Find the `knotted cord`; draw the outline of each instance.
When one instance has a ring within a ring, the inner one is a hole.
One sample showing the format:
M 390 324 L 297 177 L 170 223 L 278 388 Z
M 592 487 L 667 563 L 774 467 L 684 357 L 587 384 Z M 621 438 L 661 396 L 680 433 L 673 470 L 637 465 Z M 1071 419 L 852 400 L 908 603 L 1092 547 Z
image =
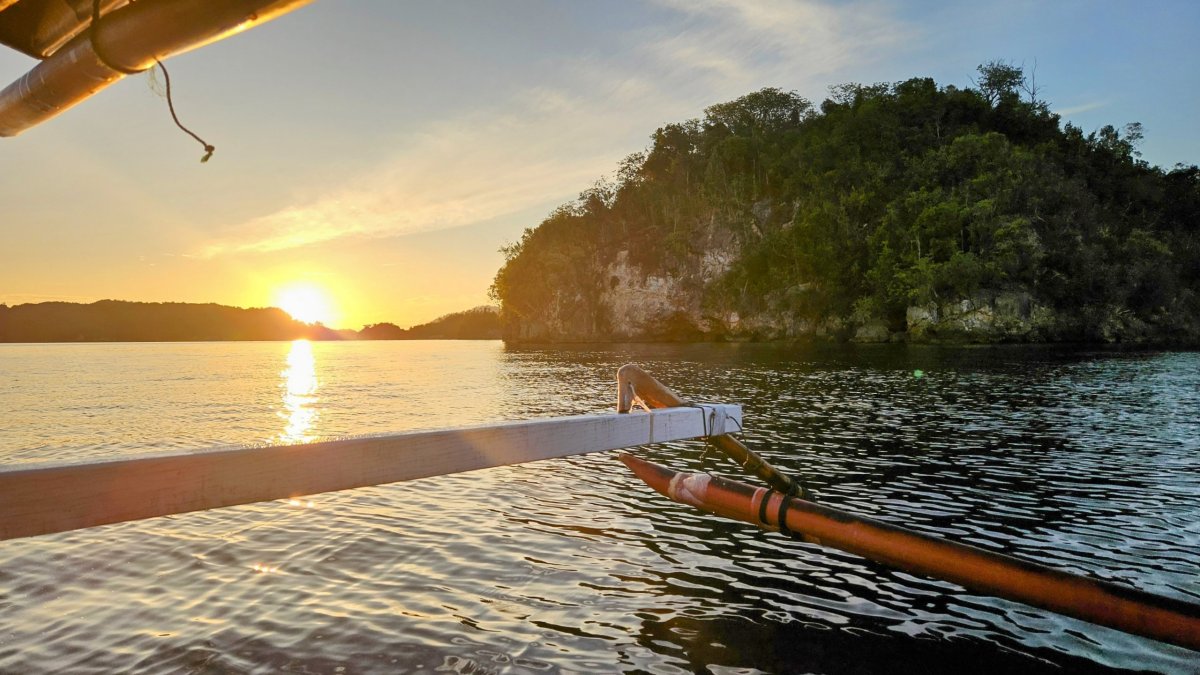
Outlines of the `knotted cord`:
M 129 75 L 139 74 L 146 69 L 137 70 L 126 68 L 109 57 L 97 38 L 101 21 L 100 0 L 93 0 L 92 7 L 92 19 L 88 33 L 92 50 L 103 65 L 114 71 Z M 166 98 L 171 116 L 176 126 L 193 138 L 203 146 L 205 152 L 200 161 L 204 163 L 208 162 L 215 151 L 215 146 L 209 143 L 184 125 L 179 119 L 173 104 L 170 76 L 166 67 L 159 59 L 155 58 L 154 62 L 162 72 L 164 77 Z
M 162 72 L 164 77 L 166 96 L 170 113 L 176 125 L 183 131 L 193 138 L 203 146 L 206 154 L 200 159 L 201 163 L 206 163 L 212 156 L 215 151 L 215 147 L 207 142 L 180 122 L 174 107 L 171 91 L 171 83 L 169 73 L 165 65 L 156 58 L 155 62 Z

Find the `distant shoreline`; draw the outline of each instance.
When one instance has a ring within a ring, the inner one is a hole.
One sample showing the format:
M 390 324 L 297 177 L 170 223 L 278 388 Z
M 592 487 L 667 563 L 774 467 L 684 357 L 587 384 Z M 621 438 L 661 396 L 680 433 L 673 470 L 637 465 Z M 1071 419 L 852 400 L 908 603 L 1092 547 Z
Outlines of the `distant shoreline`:
M 134 302 L 103 299 L 92 303 L 45 302 L 8 306 L 0 303 L 0 343 L 202 342 L 285 341 L 300 339 L 327 341 L 442 339 L 499 339 L 501 334 L 497 310 L 491 307 L 480 307 L 443 316 L 431 322 L 404 329 L 390 322 L 366 325 L 361 330 L 329 328 L 319 323 L 311 324 L 298 321 L 279 308 L 241 308 L 215 304 Z
M 292 342 L 299 340 L 306 340 L 312 342 L 348 343 L 355 342 L 397 342 L 442 341 L 465 342 L 494 341 L 501 342 L 501 338 L 401 338 L 379 339 L 331 339 L 299 337 L 288 339 L 250 339 L 238 340 L 216 339 L 142 340 L 89 340 L 67 341 L 25 341 L 21 342 L 0 340 L 0 345 L 36 345 L 125 344 L 190 344 Z
M 1053 341 L 956 341 L 949 340 L 935 341 L 911 340 L 875 341 L 843 340 L 815 337 L 800 337 L 779 339 L 683 340 L 623 339 L 609 340 L 545 341 L 524 341 L 504 340 L 507 346 L 523 348 L 551 348 L 628 345 L 751 345 L 873 348 L 895 346 L 936 347 L 1036 347 L 1078 349 L 1094 349 L 1120 351 L 1200 351 L 1200 343 L 1190 342 L 1153 341 L 1141 342 L 1114 342 L 1073 340 Z
M 706 346 L 792 348 L 837 349 L 883 349 L 912 347 L 925 348 L 976 349 L 1014 349 L 1091 350 L 1109 352 L 1200 352 L 1200 344 L 1087 342 L 1075 341 L 1049 342 L 861 342 L 812 339 L 758 340 L 657 341 L 647 340 L 527 342 L 506 341 L 499 338 L 405 338 L 383 339 L 322 339 L 296 338 L 291 339 L 237 340 L 156 340 L 56 341 L 26 342 L 0 341 L 0 349 L 9 346 L 128 345 L 189 344 L 285 343 L 300 340 L 335 343 L 380 342 L 502 342 L 505 347 L 524 350 L 567 350 L 641 346 L 686 347 Z
M 54 341 L 50 340 L 42 341 L 14 341 L 0 340 L 0 345 L 67 345 L 90 344 L 193 344 L 226 343 L 281 342 L 293 342 L 297 340 L 307 340 L 313 342 L 380 342 L 453 341 L 461 342 L 472 341 L 502 341 L 501 338 L 482 338 L 422 337 L 341 339 L 337 338 L 318 338 L 298 337 L 296 338 L 264 339 L 188 339 L 166 340 L 94 340 Z
M 586 336 L 592 339 L 566 340 L 522 339 L 513 335 L 503 336 L 499 316 L 494 307 L 482 307 L 446 315 L 434 321 L 405 329 L 390 323 L 371 324 L 356 331 L 299 322 L 279 308 L 241 308 L 212 304 L 172 303 L 150 303 L 104 300 L 88 304 L 52 302 L 8 306 L 0 303 L 0 344 L 89 344 L 247 342 L 283 342 L 304 339 L 321 342 L 420 340 L 502 340 L 511 347 L 532 348 L 558 348 L 586 344 L 737 344 L 820 345 L 888 343 L 956 346 L 990 344 L 1035 344 L 1146 349 L 1192 350 L 1200 347 L 1195 341 L 1146 338 L 1126 341 L 983 339 L 961 331 L 951 339 L 939 339 L 937 334 L 881 333 L 878 339 L 863 339 L 863 335 L 843 331 L 839 334 L 787 336 L 667 335 L 651 336 Z

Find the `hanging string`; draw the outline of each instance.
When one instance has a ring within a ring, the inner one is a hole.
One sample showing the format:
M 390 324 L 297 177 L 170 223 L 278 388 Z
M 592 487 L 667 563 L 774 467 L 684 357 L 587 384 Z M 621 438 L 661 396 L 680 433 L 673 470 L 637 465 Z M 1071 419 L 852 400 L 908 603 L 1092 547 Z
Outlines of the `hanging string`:
M 103 65 L 114 71 L 129 75 L 139 74 L 144 71 L 126 68 L 108 57 L 106 50 L 100 46 L 100 42 L 97 38 L 101 19 L 100 0 L 93 0 L 92 7 L 92 19 L 88 33 L 93 52 Z M 201 163 L 209 162 L 216 148 L 181 123 L 174 108 L 169 73 L 165 65 L 156 58 L 155 63 L 162 71 L 165 83 L 166 95 L 169 111 L 176 126 L 193 138 L 203 146 L 205 153 L 201 159 Z
M 164 78 L 166 93 L 166 97 L 170 113 L 176 125 L 183 131 L 192 137 L 204 147 L 205 155 L 200 159 L 201 163 L 206 163 L 212 156 L 215 151 L 215 146 L 208 143 L 198 135 L 182 124 L 178 117 L 174 108 L 171 90 L 171 83 L 169 73 L 165 65 L 156 58 L 155 62 L 163 74 Z

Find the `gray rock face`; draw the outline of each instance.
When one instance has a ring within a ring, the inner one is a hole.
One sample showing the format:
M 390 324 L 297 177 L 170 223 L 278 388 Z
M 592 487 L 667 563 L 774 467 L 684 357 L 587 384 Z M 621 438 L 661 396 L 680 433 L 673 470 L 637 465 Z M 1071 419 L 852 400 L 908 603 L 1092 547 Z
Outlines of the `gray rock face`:
M 871 322 L 858 327 L 853 338 L 855 342 L 876 343 L 888 342 L 891 338 L 891 332 L 886 324 L 882 322 Z
M 932 327 L 938 323 L 938 306 L 933 303 L 925 305 L 916 305 L 908 307 L 906 313 L 906 325 L 910 338 L 924 338 Z
M 618 339 L 629 339 L 658 333 L 666 323 L 681 314 L 697 326 L 701 323 L 698 299 L 690 296 L 681 279 L 668 275 L 659 276 L 647 275 L 629 263 L 627 251 L 620 251 L 614 262 L 607 267 L 606 272 L 611 281 L 608 288 L 601 293 L 600 301 L 607 309 L 612 319 L 611 334 Z
M 991 343 L 1091 339 L 1096 341 L 1139 343 L 1155 339 L 1154 329 L 1123 308 L 1096 307 L 1094 320 L 1061 313 L 1039 303 L 1027 290 L 994 291 L 907 307 L 904 326 L 891 326 L 879 317 L 857 312 L 850 316 L 829 316 L 813 319 L 791 309 L 804 306 L 818 289 L 814 283 L 797 284 L 765 296 L 757 309 L 706 306 L 705 291 L 720 280 L 737 258 L 737 247 L 729 236 L 722 238 L 715 229 L 707 232 L 705 248 L 685 266 L 669 271 L 647 271 L 634 262 L 633 251 L 617 251 L 606 264 L 596 261 L 585 277 L 602 280 L 593 287 L 556 290 L 543 312 L 506 326 L 506 339 L 518 342 L 645 341 L 690 341 L 703 340 L 764 341 L 818 339 L 875 343 L 905 341 L 919 343 Z M 770 214 L 763 208 L 755 216 L 765 218 Z M 1200 333 L 1200 324 L 1189 330 Z
M 962 298 L 952 301 L 910 306 L 905 314 L 909 341 L 932 342 L 1014 342 L 1039 341 L 1044 338 L 1042 331 L 1048 310 L 1035 304 L 1030 294 L 1023 291 L 1008 291 L 996 293 L 981 293 L 969 298 Z

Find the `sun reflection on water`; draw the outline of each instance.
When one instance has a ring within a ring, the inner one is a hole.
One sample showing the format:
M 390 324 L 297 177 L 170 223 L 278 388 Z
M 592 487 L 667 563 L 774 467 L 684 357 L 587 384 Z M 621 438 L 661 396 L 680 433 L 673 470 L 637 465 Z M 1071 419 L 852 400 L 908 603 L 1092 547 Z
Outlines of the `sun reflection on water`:
M 294 340 L 286 359 L 287 367 L 281 371 L 284 408 L 277 414 L 286 421 L 286 426 L 277 439 L 286 443 L 306 442 L 315 439 L 313 432 L 319 413 L 316 404 L 319 400 L 316 394 L 319 385 L 316 375 L 316 367 L 312 344 L 307 340 Z

